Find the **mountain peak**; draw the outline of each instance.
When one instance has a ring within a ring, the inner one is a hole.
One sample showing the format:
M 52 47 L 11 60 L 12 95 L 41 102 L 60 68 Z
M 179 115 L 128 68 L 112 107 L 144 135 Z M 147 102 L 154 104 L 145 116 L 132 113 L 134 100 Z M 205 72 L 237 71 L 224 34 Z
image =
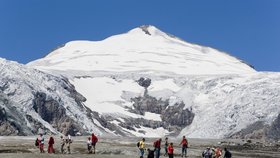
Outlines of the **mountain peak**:
M 167 34 L 163 32 L 154 26 L 152 25 L 142 25 L 138 27 L 129 31 L 128 33 L 135 34 L 143 34 L 143 33 L 150 36 L 166 36 Z

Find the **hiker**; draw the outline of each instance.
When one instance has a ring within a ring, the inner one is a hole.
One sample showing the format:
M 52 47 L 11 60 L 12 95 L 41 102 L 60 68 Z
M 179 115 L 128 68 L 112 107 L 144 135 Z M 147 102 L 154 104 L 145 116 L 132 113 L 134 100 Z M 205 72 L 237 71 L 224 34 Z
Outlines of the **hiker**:
M 155 151 L 156 155 L 156 158 L 159 158 L 160 156 L 161 142 L 162 139 L 161 138 L 159 139 L 158 140 L 154 142 Z
M 145 142 L 144 144 L 145 140 L 145 137 L 144 139 L 143 137 L 141 141 L 137 143 L 137 145 L 139 149 L 140 154 L 140 158 L 144 158 Z
M 224 148 L 225 154 L 224 153 L 224 158 L 232 158 L 232 155 L 230 151 L 229 152 L 227 148 Z
M 61 143 L 60 141 L 61 149 L 60 147 L 61 150 L 62 155 L 64 152 L 64 147 L 66 142 L 65 141 L 64 137 L 62 135 L 60 138 Z
M 214 149 L 214 158 L 221 158 L 222 154 L 222 152 L 221 148 L 217 147 Z
M 180 144 L 182 147 L 182 152 L 181 156 L 183 157 L 187 157 L 187 154 L 188 142 L 185 136 L 184 135 Z
M 87 144 L 88 153 L 92 153 L 92 142 L 91 137 L 88 137 Z
M 168 141 L 168 137 L 166 137 L 165 140 L 165 152 L 164 156 L 167 156 L 168 154 L 168 148 L 169 144 Z
M 44 138 L 42 133 L 41 133 L 38 138 L 38 140 L 37 138 L 38 142 L 40 153 L 44 153 Z
M 69 134 L 67 140 L 66 138 L 66 142 L 65 145 L 66 143 L 67 153 L 70 154 L 71 154 L 71 144 L 72 142 L 71 137 Z
M 204 158 L 212 158 L 212 152 L 209 146 L 208 148 L 207 146 L 206 150 L 203 151 L 202 156 Z
M 169 158 L 174 158 L 174 152 L 173 143 L 170 143 L 168 147 L 168 154 Z
M 95 154 L 95 150 L 96 144 L 98 141 L 98 139 L 94 134 L 93 132 L 92 135 L 91 140 L 92 142 L 93 154 Z
M 38 149 L 39 147 L 39 145 L 38 136 L 35 141 L 35 145 Z
M 54 138 L 52 136 L 49 138 L 48 147 L 48 153 L 55 153 L 53 145 L 54 145 Z
M 148 150 L 148 154 L 147 158 L 154 158 L 154 150 L 150 150 L 148 147 L 147 152 Z

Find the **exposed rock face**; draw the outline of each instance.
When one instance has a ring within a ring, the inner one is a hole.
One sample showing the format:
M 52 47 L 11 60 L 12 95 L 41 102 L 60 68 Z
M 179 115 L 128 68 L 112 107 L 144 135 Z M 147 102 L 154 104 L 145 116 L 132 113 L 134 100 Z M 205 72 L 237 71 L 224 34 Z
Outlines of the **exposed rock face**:
M 188 109 L 184 109 L 185 105 L 183 102 L 180 103 L 173 106 L 168 106 L 162 113 L 162 119 L 165 125 L 166 126 L 170 126 L 185 127 L 191 124 L 194 117 L 194 113 L 190 110 Z
M 271 125 L 268 125 L 263 122 L 260 121 L 253 124 L 243 129 L 239 132 L 235 133 L 234 134 L 230 136 L 230 138 L 247 139 L 265 139 L 276 140 L 280 140 L 280 113 L 277 118 L 278 119 L 275 119 Z
M 163 127 L 171 132 L 175 135 L 179 133 L 182 129 L 191 124 L 194 117 L 194 113 L 190 110 L 188 109 L 184 109 L 185 105 L 183 102 L 177 104 L 173 106 L 169 106 L 169 101 L 167 100 L 155 99 L 157 98 L 147 95 L 146 96 L 140 97 L 132 98 L 134 109 L 130 109 L 130 111 L 139 114 L 143 115 L 146 113 L 144 112 L 149 112 L 153 113 L 160 114 L 162 121 L 157 121 L 141 119 L 132 119 L 128 121 L 122 125 L 124 128 L 131 127 L 129 128 L 140 126 L 155 128 Z
M 82 127 L 75 123 L 75 121 L 66 115 L 66 109 L 62 106 L 59 105 L 59 102 L 51 98 L 50 97 L 47 101 L 46 94 L 44 93 L 37 92 L 34 97 L 35 97 L 33 101 L 33 107 L 36 112 L 40 115 L 42 119 L 49 123 L 54 127 L 56 128 L 61 132 L 65 134 L 69 134 L 74 135 L 79 131 L 80 132 L 82 131 Z M 80 101 L 81 100 L 75 99 L 76 101 Z
M 26 127 L 27 122 L 26 121 L 24 118 L 23 114 L 19 112 L 16 108 L 13 107 L 13 104 L 17 104 L 9 100 L 8 96 L 5 95 L 0 92 L 0 134 L 3 135 L 21 135 L 30 134 L 28 127 Z
M 162 99 L 158 100 L 154 97 L 147 95 L 142 96 L 144 97 L 140 96 L 135 98 L 130 99 L 135 103 L 133 104 L 134 108 L 132 111 L 135 113 L 143 115 L 146 113 L 144 112 L 150 112 L 158 114 L 160 114 L 165 110 L 168 105 L 168 100 L 163 101 Z
M 253 124 L 252 124 L 246 128 L 241 130 L 242 131 L 237 132 L 230 136 L 230 138 L 243 139 L 261 139 L 266 138 L 265 131 L 266 133 L 267 125 L 263 124 L 265 123 L 260 121 L 258 122 L 257 122 Z
M 272 124 L 268 130 L 267 135 L 268 138 L 275 140 L 280 140 L 280 113 L 277 118 Z
M 143 87 L 145 88 L 144 95 L 145 96 L 146 96 L 148 92 L 147 89 L 150 85 L 151 83 L 151 79 L 147 78 L 145 78 L 141 77 L 138 81 L 137 79 L 138 84 Z
M 87 100 L 76 91 L 74 86 L 65 78 L 50 75 L 14 62 L 4 60 L 0 58 L 0 69 L 1 67 L 0 76 L 0 135 L 29 135 L 38 134 L 39 128 L 48 133 L 59 133 L 75 135 L 78 134 L 87 134 L 92 132 L 99 133 L 104 132 L 105 128 L 99 126 L 98 120 L 101 121 L 105 121 L 99 115 L 98 113 L 93 113 L 90 109 L 85 107 L 82 103 Z
M 169 100 L 166 100 L 158 99 L 154 97 L 148 95 L 147 87 L 149 87 L 151 83 L 151 79 L 147 78 L 145 79 L 142 77 L 137 81 L 139 85 L 145 88 L 145 92 L 143 96 L 136 97 L 131 99 L 134 104 L 133 105 L 134 108 L 129 110 L 134 113 L 142 115 L 145 115 L 145 112 L 149 112 L 153 113 L 160 114 L 162 121 L 160 121 L 146 120 L 142 118 L 140 119 L 131 119 L 125 123 L 119 124 L 123 127 L 127 129 L 136 131 L 137 130 L 133 129 L 141 126 L 153 128 L 157 128 L 162 127 L 166 129 L 175 134 L 175 135 L 179 133 L 182 129 L 191 124 L 194 117 L 194 113 L 190 110 L 189 109 L 185 109 L 185 105 L 183 102 L 175 104 L 176 105 L 170 106 L 169 105 Z

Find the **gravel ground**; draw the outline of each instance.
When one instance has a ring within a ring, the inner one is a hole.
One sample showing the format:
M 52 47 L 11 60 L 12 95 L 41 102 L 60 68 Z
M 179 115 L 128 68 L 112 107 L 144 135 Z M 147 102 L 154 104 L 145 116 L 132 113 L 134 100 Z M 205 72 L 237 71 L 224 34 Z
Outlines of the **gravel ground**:
M 0 137 L 0 158 L 49 158 L 53 157 L 60 158 L 77 158 L 81 157 L 86 158 L 129 158 L 138 157 L 138 150 L 135 144 L 141 139 L 137 138 L 100 138 L 97 147 L 96 154 L 87 154 L 86 137 L 73 137 L 73 142 L 71 146 L 71 154 L 63 154 L 59 153 L 59 138 L 55 136 L 55 148 L 57 152 L 56 154 L 50 154 L 46 153 L 40 154 L 38 149 L 34 145 L 35 137 Z M 202 152 L 207 146 L 211 147 L 218 146 L 222 148 L 226 147 L 229 148 L 232 153 L 234 158 L 280 158 L 280 144 L 273 144 L 266 142 L 252 141 L 252 142 L 245 140 L 211 140 L 193 139 L 189 139 L 188 158 L 200 158 Z M 180 140 L 170 138 L 170 142 L 174 142 L 175 152 L 175 157 L 180 158 L 180 149 L 179 144 Z M 152 148 L 152 142 L 156 139 L 146 139 L 146 148 Z M 44 140 L 48 141 L 48 137 Z M 48 148 L 45 146 L 45 150 Z M 162 150 L 162 156 L 164 151 Z

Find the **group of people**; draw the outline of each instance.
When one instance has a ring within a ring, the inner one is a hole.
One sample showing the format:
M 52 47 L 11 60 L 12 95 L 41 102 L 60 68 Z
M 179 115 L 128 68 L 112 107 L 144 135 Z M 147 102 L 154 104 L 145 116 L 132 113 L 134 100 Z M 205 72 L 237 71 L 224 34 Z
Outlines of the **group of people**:
M 222 149 L 218 147 L 210 149 L 210 147 L 207 147 L 202 153 L 202 157 L 205 158 L 222 158 L 222 153 Z M 226 148 L 224 148 L 225 154 L 224 152 L 224 156 L 223 158 L 231 158 L 232 156 L 231 152 Z
M 60 152 L 63 154 L 71 154 L 71 145 L 73 141 L 72 140 L 70 135 L 69 134 L 66 138 L 63 136 L 60 137 Z M 92 153 L 95 154 L 95 147 L 98 140 L 97 136 L 94 135 L 94 133 L 92 133 L 91 137 L 89 137 L 87 141 L 87 145 L 88 153 Z M 41 154 L 45 152 L 44 149 L 45 139 L 43 135 L 44 134 L 39 134 L 39 136 L 35 141 L 35 147 L 36 145 L 39 149 Z M 54 147 L 55 141 L 54 142 L 54 137 L 51 136 L 49 139 L 48 146 L 48 153 L 55 153 Z M 66 151 L 65 149 L 66 146 Z
M 95 154 L 95 148 L 96 144 L 98 141 L 98 139 L 96 135 L 95 136 L 93 132 L 91 137 L 88 137 L 87 145 L 88 149 L 88 153 L 91 153 Z
M 208 148 L 202 152 L 202 157 L 205 158 L 222 158 L 222 151 L 219 147 L 210 149 L 210 147 L 206 147 Z M 157 158 L 161 157 L 160 156 L 161 144 L 162 139 L 161 138 L 157 140 L 153 143 L 153 145 L 154 149 L 147 149 L 147 158 L 154 158 L 154 156 Z M 174 150 L 173 143 L 168 141 L 168 137 L 166 137 L 164 146 L 165 152 L 164 156 L 168 156 L 170 158 L 174 158 Z M 184 135 L 179 145 L 181 146 L 181 156 L 182 158 L 184 157 L 186 158 L 187 156 L 188 141 Z M 146 150 L 145 145 L 145 138 L 141 138 L 143 139 L 137 143 L 137 147 L 139 148 L 140 158 L 144 158 L 145 150 Z M 230 158 L 232 157 L 230 152 L 229 152 L 227 148 L 225 148 L 224 158 Z
M 45 152 L 44 149 L 45 140 L 43 136 L 43 134 L 40 134 L 38 138 L 36 139 L 35 144 L 39 149 L 40 151 L 40 153 L 44 153 Z M 49 138 L 48 147 L 48 153 L 55 153 L 54 146 L 53 148 L 54 143 L 54 139 L 52 136 Z
M 148 151 L 147 156 L 148 154 L 147 158 L 154 158 L 154 155 L 157 158 L 161 157 L 160 156 L 161 144 L 162 139 L 161 138 L 157 140 L 156 140 L 153 145 L 154 149 L 152 150 L 148 148 L 147 151 Z M 166 137 L 164 146 L 165 152 L 164 156 L 169 156 L 169 158 L 174 158 L 174 150 L 173 143 L 168 141 L 168 137 Z M 181 145 L 182 149 L 181 157 L 187 157 L 187 154 L 188 142 L 185 136 L 183 136 L 182 140 L 179 145 Z M 137 143 L 138 149 L 139 147 L 140 154 L 140 158 L 144 158 L 144 154 L 146 149 L 145 146 L 145 138 L 144 138 L 139 142 Z

